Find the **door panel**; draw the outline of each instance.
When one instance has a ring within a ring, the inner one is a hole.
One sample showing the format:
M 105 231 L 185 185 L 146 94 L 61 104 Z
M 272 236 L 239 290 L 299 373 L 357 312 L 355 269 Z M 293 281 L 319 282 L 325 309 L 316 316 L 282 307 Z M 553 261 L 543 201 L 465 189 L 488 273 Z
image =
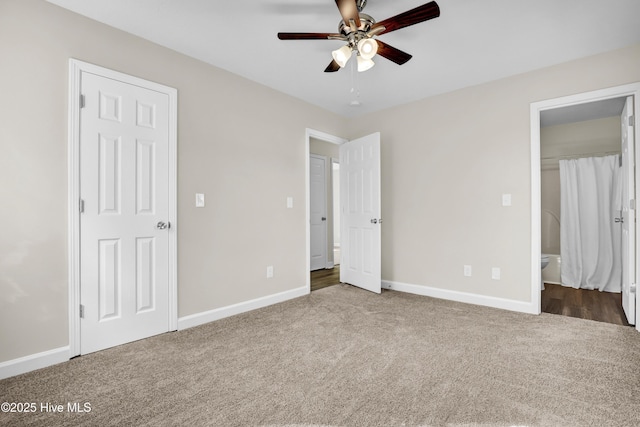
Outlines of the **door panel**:
M 342 218 L 342 248 L 341 281 L 378 293 L 381 293 L 381 246 L 380 191 L 380 134 L 377 133 L 345 143 L 340 146 L 340 170 Z
M 139 313 L 146 311 L 155 309 L 155 304 L 154 291 L 157 287 L 154 262 L 156 258 L 155 247 L 155 239 L 151 238 L 136 238 L 136 243 L 137 247 L 136 254 L 136 312 Z
M 627 97 L 626 103 L 621 116 L 622 156 L 622 267 L 622 305 L 628 321 L 633 326 L 636 322 L 636 303 L 635 286 L 636 282 L 635 241 L 635 208 L 634 204 L 635 194 L 635 160 L 633 128 L 630 124 L 630 119 L 633 115 L 633 97 Z
M 137 173 L 136 180 L 136 211 L 138 215 L 145 214 L 153 215 L 155 212 L 155 194 L 154 187 L 155 171 L 154 166 L 156 155 L 155 151 L 156 141 L 137 140 L 136 143 L 137 150 L 136 155 L 137 165 L 136 169 Z
M 85 106 L 80 113 L 80 196 L 84 203 L 84 210 L 80 218 L 80 299 L 84 309 L 80 330 L 80 353 L 84 354 L 169 331 L 169 230 L 156 227 L 159 222 L 168 222 L 169 212 L 169 95 L 83 71 L 81 75 L 81 89 L 85 99 Z
M 322 156 L 310 155 L 310 245 L 311 249 L 310 254 L 310 267 L 311 271 L 326 268 L 327 264 L 327 223 L 326 219 L 327 215 L 326 164 L 327 159 Z
M 99 320 L 103 320 L 116 318 L 120 316 L 121 298 L 120 286 L 121 270 L 120 266 L 121 262 L 120 249 L 120 239 L 105 239 L 98 242 L 99 251 L 98 278 L 98 284 L 99 312 L 98 316 Z

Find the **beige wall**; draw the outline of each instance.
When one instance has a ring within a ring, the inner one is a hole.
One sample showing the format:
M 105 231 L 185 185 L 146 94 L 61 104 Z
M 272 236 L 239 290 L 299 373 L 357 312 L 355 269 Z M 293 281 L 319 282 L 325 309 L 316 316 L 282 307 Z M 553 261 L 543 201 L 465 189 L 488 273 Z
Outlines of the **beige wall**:
M 594 120 L 590 120 L 542 128 L 540 132 L 541 148 L 541 209 L 551 211 L 559 218 L 561 213 L 560 204 L 560 180 L 558 158 L 563 156 L 576 157 L 586 157 L 608 153 L 621 152 L 621 134 L 620 117 L 610 117 Z M 542 252 L 556 253 L 560 246 L 560 229 L 553 226 L 548 234 L 543 232 L 542 247 Z
M 563 156 L 580 157 L 598 155 L 611 152 L 621 152 L 621 130 L 620 117 L 609 117 L 600 119 L 584 121 L 542 128 L 540 132 L 541 148 L 541 165 L 543 169 L 554 167 L 558 168 L 558 158 Z
M 530 302 L 531 287 L 531 236 L 530 103 L 553 98 L 640 81 L 640 44 L 635 46 L 448 93 L 365 116 L 352 122 L 350 138 L 357 137 L 377 131 L 381 131 L 382 177 L 382 234 L 383 278 L 387 280 Z M 502 193 L 512 193 L 513 206 L 501 207 Z M 498 281 L 491 279 L 491 267 L 502 268 L 502 278 Z M 473 265 L 473 277 L 463 277 L 463 264 Z
M 339 264 L 339 261 L 334 260 L 333 245 L 333 230 L 336 223 L 334 216 L 333 189 L 332 168 L 331 159 L 339 159 L 339 145 L 316 139 L 317 138 L 310 138 L 310 154 L 315 154 L 327 157 L 325 172 L 327 197 L 327 239 L 327 257 L 328 261 L 335 264 Z
M 179 317 L 190 315 L 305 285 L 304 139 L 306 127 L 341 136 L 357 137 L 380 130 L 382 137 L 383 278 L 390 280 L 527 301 L 530 293 L 530 233 L 529 106 L 531 102 L 640 80 L 640 45 L 430 98 L 349 121 L 286 95 L 38 0 L 1 0 L 0 5 L 0 94 L 0 140 L 3 150 L 0 159 L 0 224 L 0 362 L 68 345 L 67 224 L 67 91 L 68 59 L 72 57 L 178 88 L 178 219 Z M 198 210 L 193 205 L 196 191 L 207 194 L 207 208 Z M 502 192 L 513 194 L 513 207 L 503 208 L 500 204 Z M 490 267 L 502 267 L 501 281 L 490 280 Z M 473 265 L 473 278 L 462 277 L 462 264 Z M 275 279 L 265 279 L 266 265 L 275 266 Z M 286 196 L 294 196 L 294 209 L 286 210 Z
M 0 236 L 0 362 L 68 345 L 67 214 L 67 129 L 68 59 L 74 58 L 178 88 L 178 296 L 180 317 L 305 286 L 305 127 L 339 135 L 346 134 L 347 120 L 309 104 L 39 0 L 1 0 L 0 5 L 0 141 L 3 153 L 0 157 L 0 223 L 4 225 Z M 194 193 L 205 193 L 208 201 L 205 209 L 194 208 Z M 275 278 L 266 280 L 266 265 L 274 265 Z M 286 209 L 286 196 L 294 197 L 294 209 Z

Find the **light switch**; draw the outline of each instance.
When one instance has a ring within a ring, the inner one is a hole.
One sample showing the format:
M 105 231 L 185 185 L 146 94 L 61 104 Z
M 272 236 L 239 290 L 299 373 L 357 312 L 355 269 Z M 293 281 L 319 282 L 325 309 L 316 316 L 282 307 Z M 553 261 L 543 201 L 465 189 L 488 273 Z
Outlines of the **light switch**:
M 195 204 L 196 207 L 204 207 L 205 205 L 205 195 L 202 193 L 196 193 Z
M 503 194 L 502 197 L 502 206 L 511 206 L 512 203 L 511 194 Z
M 288 198 L 287 196 L 287 208 L 293 208 L 293 197 L 289 196 Z

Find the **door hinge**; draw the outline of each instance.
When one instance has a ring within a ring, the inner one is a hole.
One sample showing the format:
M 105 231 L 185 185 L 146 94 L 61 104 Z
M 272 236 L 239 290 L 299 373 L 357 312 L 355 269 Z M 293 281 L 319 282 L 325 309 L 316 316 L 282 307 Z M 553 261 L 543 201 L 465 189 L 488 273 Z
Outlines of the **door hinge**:
M 79 315 L 80 313 L 80 318 L 84 318 L 84 305 L 80 304 Z
M 80 97 L 79 103 L 80 105 L 80 109 L 84 108 L 85 106 L 85 95 L 81 94 Z
M 629 202 L 629 209 L 631 210 L 635 210 L 636 206 L 636 204 L 635 199 L 630 199 Z
M 629 121 L 628 125 L 630 126 L 634 126 L 634 116 L 629 116 Z
M 629 292 L 631 293 L 635 293 L 636 291 L 636 284 L 632 284 L 631 283 Z
M 84 201 L 85 200 L 81 199 L 79 201 L 79 211 L 80 213 L 84 213 Z

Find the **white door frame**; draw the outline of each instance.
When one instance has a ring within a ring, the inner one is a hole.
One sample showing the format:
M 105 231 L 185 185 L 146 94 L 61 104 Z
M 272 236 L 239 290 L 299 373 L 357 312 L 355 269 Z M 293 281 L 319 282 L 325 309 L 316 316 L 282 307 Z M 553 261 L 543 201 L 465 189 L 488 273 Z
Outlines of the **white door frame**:
M 305 269 L 306 273 L 306 281 L 307 293 L 310 293 L 311 286 L 310 275 L 310 228 L 310 144 L 311 138 L 339 145 L 349 141 L 347 139 L 316 130 L 307 128 L 305 134 L 305 200 L 306 220 L 305 224 L 306 230 L 305 251 L 306 255 L 306 265 Z
M 80 125 L 81 72 L 87 72 L 153 90 L 167 95 L 169 100 L 169 218 L 172 231 L 169 235 L 169 330 L 177 330 L 178 313 L 177 308 L 177 90 L 173 88 L 71 58 L 69 62 L 68 138 L 68 264 L 69 286 L 69 357 L 80 355 L 80 237 Z
M 541 275 L 540 261 L 541 247 L 541 197 L 540 146 L 540 112 L 547 110 L 608 99 L 634 96 L 634 129 L 635 135 L 634 142 L 638 141 L 638 128 L 640 124 L 640 82 L 629 84 L 531 103 L 530 107 L 531 155 L 531 270 L 531 313 L 540 314 L 541 310 L 541 291 L 540 287 Z M 640 244 L 637 234 L 640 227 L 636 227 L 636 264 L 640 266 L 640 256 L 638 252 Z M 640 332 L 640 318 L 639 311 L 636 309 L 636 329 Z M 640 174 L 636 173 L 636 192 L 640 187 Z M 638 150 L 635 150 L 635 165 L 640 165 Z M 639 304 L 638 292 L 636 292 L 636 308 Z M 637 268 L 634 282 L 637 283 L 638 273 Z

